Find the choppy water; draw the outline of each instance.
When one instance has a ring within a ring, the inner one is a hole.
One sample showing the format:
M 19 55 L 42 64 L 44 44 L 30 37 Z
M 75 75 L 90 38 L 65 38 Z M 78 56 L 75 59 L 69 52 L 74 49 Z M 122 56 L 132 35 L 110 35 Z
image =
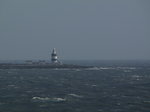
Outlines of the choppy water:
M 129 63 L 125 63 L 121 62 L 123 63 L 118 63 L 113 65 L 112 63 L 96 63 L 100 65 L 93 69 L 80 70 L 80 69 L 71 70 L 67 69 L 59 69 L 61 70 L 55 69 L 0 69 L 0 112 L 150 112 L 150 64 L 145 62 L 141 63 L 135 63 L 133 64 Z

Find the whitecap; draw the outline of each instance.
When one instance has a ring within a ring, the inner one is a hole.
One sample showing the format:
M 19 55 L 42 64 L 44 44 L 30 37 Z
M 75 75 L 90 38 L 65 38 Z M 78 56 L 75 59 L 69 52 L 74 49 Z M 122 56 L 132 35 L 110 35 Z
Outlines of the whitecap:
M 72 94 L 68 94 L 68 95 L 73 97 L 82 98 L 83 96 L 71 93 Z
M 32 100 L 35 101 L 40 101 L 45 102 L 49 101 L 56 102 L 63 102 L 67 100 L 65 98 L 61 98 L 53 97 L 55 98 L 43 97 L 33 97 Z
M 94 67 L 85 69 L 86 70 L 100 70 L 100 68 L 98 67 Z
M 98 86 L 94 84 L 90 86 L 95 87 Z

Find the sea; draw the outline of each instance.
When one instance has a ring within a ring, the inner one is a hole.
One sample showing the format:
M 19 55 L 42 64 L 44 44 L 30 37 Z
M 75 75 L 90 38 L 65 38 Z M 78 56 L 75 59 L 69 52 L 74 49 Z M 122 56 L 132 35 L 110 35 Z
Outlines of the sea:
M 71 64 L 85 65 L 94 67 L 86 69 L 0 69 L 0 112 L 150 112 L 150 61 L 146 61 L 131 60 L 121 61 L 113 60 L 93 61 L 83 60 L 77 61 L 64 61 L 64 63 Z

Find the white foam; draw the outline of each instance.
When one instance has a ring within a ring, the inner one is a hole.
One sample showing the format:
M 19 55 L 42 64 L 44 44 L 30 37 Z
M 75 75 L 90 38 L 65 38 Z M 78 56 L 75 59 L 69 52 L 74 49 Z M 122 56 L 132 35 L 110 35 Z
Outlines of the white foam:
M 71 94 L 73 93 L 67 95 L 75 97 L 79 98 L 82 98 L 83 96 L 75 94 Z
M 66 99 L 65 98 L 61 98 L 53 97 L 55 98 L 43 97 L 45 98 L 39 97 L 33 97 L 32 100 L 37 101 L 47 101 L 60 102 L 66 101 Z
M 96 87 L 98 85 L 93 84 L 95 85 L 91 85 L 92 87 Z

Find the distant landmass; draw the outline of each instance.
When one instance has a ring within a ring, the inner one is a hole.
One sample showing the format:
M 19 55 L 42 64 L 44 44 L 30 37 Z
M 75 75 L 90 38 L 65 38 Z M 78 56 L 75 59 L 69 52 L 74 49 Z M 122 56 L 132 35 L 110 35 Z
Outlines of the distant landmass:
M 46 69 L 50 68 L 48 69 L 53 68 L 68 68 L 72 69 L 81 68 L 91 68 L 92 66 L 74 65 L 75 64 L 64 64 L 58 60 L 58 55 L 57 57 L 56 49 L 54 48 L 51 54 L 51 63 L 47 62 L 43 60 L 37 61 L 39 62 L 35 62 L 31 60 L 24 61 L 26 62 L 24 63 L 0 63 L 0 69 L 26 69 L 41 68 L 48 68 Z

